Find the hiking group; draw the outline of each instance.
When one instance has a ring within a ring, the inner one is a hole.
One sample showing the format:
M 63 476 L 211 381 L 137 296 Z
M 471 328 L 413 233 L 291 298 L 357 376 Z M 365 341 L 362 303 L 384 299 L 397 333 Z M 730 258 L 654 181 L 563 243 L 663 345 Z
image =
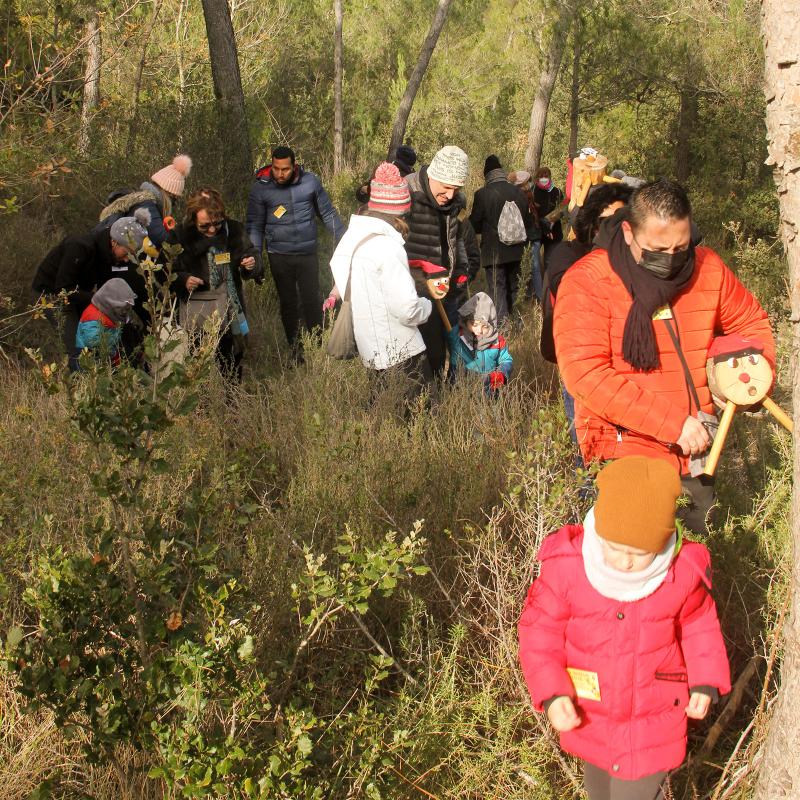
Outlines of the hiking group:
M 360 206 L 345 227 L 318 176 L 302 168 L 290 147 L 278 146 L 251 186 L 245 223 L 229 218 L 222 195 L 206 186 L 187 194 L 180 224 L 171 217 L 192 165 L 187 155 L 178 156 L 134 191 L 115 193 L 91 232 L 65 238 L 40 264 L 32 286 L 38 295 L 66 297 L 52 317 L 60 329 L 71 370 L 79 371 L 84 350 L 104 359 L 136 358 L 149 315 L 139 261 L 144 254 L 156 259 L 165 244 L 179 244 L 172 287 L 181 326 L 199 333 L 212 312 L 221 318 L 216 361 L 229 382 L 241 381 L 242 358 L 249 328 L 242 281 L 263 281 L 266 262 L 275 285 L 283 328 L 295 364 L 303 361 L 301 325 L 314 334 L 341 303 L 328 352 L 339 357 L 356 354 L 377 378 L 396 373 L 407 383 L 409 399 L 443 381 L 478 379 L 488 399 L 500 396 L 511 377 L 513 362 L 507 339 L 523 276 L 528 275 L 522 301 L 542 305 L 541 354 L 558 366 L 571 433 L 585 465 L 597 464 L 596 501 L 580 525 L 569 525 L 545 538 L 537 557 L 541 570 L 530 588 L 519 625 L 520 661 L 534 708 L 547 714 L 565 750 L 581 758 L 589 800 L 664 798 L 666 776 L 686 758 L 687 719 L 702 719 L 730 686 L 728 661 L 712 595 L 709 551 L 684 533 L 705 536 L 715 488 L 703 465 L 716 428 L 715 401 L 706 374 L 721 336 L 735 343 L 734 353 L 757 353 L 775 369 L 775 342 L 763 308 L 712 249 L 702 246 L 686 191 L 670 179 L 595 184 L 569 216 L 569 237 L 561 228 L 566 199 L 547 168 L 506 172 L 497 156 L 489 155 L 469 215 L 464 189 L 471 173 L 466 152 L 448 144 L 415 172 L 416 152 L 405 144 L 392 162 L 381 163 L 356 193 Z M 334 285 L 323 301 L 318 260 L 318 217 L 336 242 L 330 264 Z M 487 291 L 470 292 L 483 267 Z

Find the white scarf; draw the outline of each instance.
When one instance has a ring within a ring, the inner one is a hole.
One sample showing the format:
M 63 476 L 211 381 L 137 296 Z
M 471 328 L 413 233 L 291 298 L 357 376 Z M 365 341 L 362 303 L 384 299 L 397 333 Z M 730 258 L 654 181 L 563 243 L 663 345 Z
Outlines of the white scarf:
M 587 514 L 583 524 L 584 532 L 582 554 L 585 573 L 592 587 L 604 597 L 623 602 L 631 602 L 651 595 L 663 582 L 674 557 L 677 538 L 677 534 L 673 533 L 663 550 L 657 554 L 652 563 L 644 570 L 633 572 L 626 572 L 615 569 L 606 564 L 603 557 L 602 541 L 595 528 L 594 511 L 592 507 Z

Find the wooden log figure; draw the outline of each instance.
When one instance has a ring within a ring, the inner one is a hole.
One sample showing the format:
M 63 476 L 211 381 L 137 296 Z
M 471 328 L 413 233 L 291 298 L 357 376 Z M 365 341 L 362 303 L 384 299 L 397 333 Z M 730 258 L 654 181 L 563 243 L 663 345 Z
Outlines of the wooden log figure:
M 771 365 L 763 356 L 763 346 L 758 342 L 736 335 L 716 337 L 710 349 L 707 365 L 708 383 L 716 402 L 724 408 L 718 431 L 706 461 L 705 474 L 714 475 L 725 440 L 736 411 L 760 403 L 781 424 L 791 432 L 794 427 L 791 418 L 767 395 L 773 383 L 774 375 Z
M 582 207 L 592 186 L 602 184 L 606 177 L 608 161 L 607 157 L 598 152 L 594 148 L 586 147 L 581 150 L 579 155 L 572 161 L 572 183 L 570 195 L 569 212 L 576 207 Z

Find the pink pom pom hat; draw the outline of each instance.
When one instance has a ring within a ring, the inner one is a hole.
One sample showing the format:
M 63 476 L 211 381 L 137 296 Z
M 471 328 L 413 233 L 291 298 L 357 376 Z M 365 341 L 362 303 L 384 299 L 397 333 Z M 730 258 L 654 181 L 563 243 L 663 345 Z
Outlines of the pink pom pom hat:
M 191 170 L 192 164 L 192 160 L 188 155 L 180 154 L 175 157 L 171 164 L 155 172 L 151 177 L 152 182 L 170 194 L 176 196 L 180 196 L 184 193 L 185 180 Z
M 370 195 L 368 203 L 368 208 L 374 211 L 397 216 L 401 216 L 409 211 L 411 206 L 411 199 L 408 184 L 394 164 L 383 162 L 378 166 L 370 183 Z

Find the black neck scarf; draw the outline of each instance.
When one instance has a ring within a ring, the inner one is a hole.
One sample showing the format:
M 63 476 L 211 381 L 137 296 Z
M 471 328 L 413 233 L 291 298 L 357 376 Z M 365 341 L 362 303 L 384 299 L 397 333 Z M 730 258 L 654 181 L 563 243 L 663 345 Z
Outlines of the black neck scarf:
M 621 223 L 628 218 L 628 208 L 622 208 L 604 223 L 605 233 L 608 239 L 607 248 L 612 268 L 624 285 L 633 301 L 625 323 L 623 335 L 623 358 L 635 371 L 650 372 L 658 368 L 660 364 L 653 319 L 655 311 L 671 302 L 689 283 L 694 273 L 695 261 L 694 245 L 690 243 L 690 253 L 685 265 L 672 278 L 660 279 L 635 262 L 628 245 L 625 241 Z

